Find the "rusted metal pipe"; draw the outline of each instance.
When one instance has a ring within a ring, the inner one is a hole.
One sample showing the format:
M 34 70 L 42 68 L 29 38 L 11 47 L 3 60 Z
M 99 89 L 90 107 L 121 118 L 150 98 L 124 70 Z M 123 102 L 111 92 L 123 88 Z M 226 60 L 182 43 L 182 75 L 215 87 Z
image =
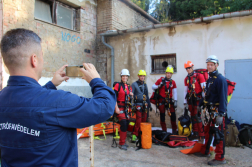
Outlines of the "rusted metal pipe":
M 102 42 L 103 44 L 111 49 L 111 88 L 113 88 L 114 78 L 114 48 L 110 45 L 106 43 L 103 35 L 101 35 L 102 37 Z

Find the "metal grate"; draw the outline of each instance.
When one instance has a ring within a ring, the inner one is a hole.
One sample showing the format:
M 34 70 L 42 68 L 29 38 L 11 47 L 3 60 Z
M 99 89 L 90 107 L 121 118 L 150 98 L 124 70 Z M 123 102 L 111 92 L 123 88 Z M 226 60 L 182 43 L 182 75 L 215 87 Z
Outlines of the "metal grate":
M 169 54 L 165 55 L 159 55 L 151 56 L 152 66 L 152 70 L 151 68 L 152 73 L 165 73 L 165 72 L 167 65 L 172 65 L 174 69 L 174 72 L 177 72 L 176 63 L 176 54 Z

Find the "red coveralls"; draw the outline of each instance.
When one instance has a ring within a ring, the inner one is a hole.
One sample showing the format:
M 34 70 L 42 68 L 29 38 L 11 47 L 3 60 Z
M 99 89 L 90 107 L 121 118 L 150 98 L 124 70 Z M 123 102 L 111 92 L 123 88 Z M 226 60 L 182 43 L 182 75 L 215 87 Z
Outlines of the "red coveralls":
M 212 120 L 212 121 L 205 126 L 204 125 L 205 137 L 205 143 L 201 148 L 201 153 L 206 155 L 210 153 L 210 146 L 213 138 L 213 134 L 210 129 L 210 127 L 214 127 L 215 125 L 215 119 Z M 225 159 L 224 157 L 225 151 L 225 144 L 222 139 L 217 145 L 216 143 L 215 155 L 215 159 L 221 161 Z M 223 124 L 218 127 L 218 128 L 224 135 L 225 125 L 225 117 L 223 117 Z
M 117 104 L 121 112 L 125 110 L 125 91 L 124 91 L 126 88 L 127 96 L 130 92 L 131 88 L 130 86 L 129 88 L 127 84 L 120 83 L 123 86 L 121 86 L 119 91 L 119 84 L 118 82 L 114 87 L 114 91 L 116 92 L 117 96 Z M 127 117 L 126 119 L 125 113 L 121 113 L 117 115 L 117 116 L 119 120 L 120 126 L 120 130 L 119 135 L 120 133 L 119 145 L 124 145 L 127 135 L 128 119 Z
M 140 123 L 142 122 L 146 122 L 147 118 L 147 113 L 143 111 L 143 112 L 140 111 L 142 110 L 137 108 L 141 108 L 141 106 L 137 106 L 136 115 L 136 121 L 135 125 L 134 129 L 135 127 L 133 134 L 137 136 L 138 136 L 138 134 L 140 127 Z
M 194 134 L 196 131 L 200 137 L 204 137 L 204 131 L 203 126 L 201 121 L 201 117 L 199 116 L 198 115 L 197 107 L 199 103 L 199 100 L 196 98 L 202 96 L 202 90 L 201 83 L 202 83 L 206 82 L 204 77 L 202 74 L 198 73 L 194 73 L 193 75 L 189 76 L 187 76 L 184 80 L 184 85 L 188 87 L 187 92 L 188 94 L 193 90 L 192 85 L 194 81 L 195 87 L 194 92 L 191 97 L 193 99 L 188 99 L 187 97 L 187 102 L 191 115 L 193 130 Z M 190 83 L 189 85 L 189 81 L 190 79 Z M 194 96 L 195 94 L 196 96 L 196 97 Z
M 162 128 L 163 131 L 167 131 L 165 120 L 165 107 L 164 103 L 163 103 L 166 96 L 165 91 L 165 86 L 163 86 L 159 88 L 159 95 L 163 97 L 160 100 L 159 98 L 159 103 L 161 103 L 162 104 L 158 106 L 158 108 L 160 112 L 160 124 Z M 170 119 L 171 121 L 172 129 L 176 131 L 177 130 L 176 119 L 175 109 L 173 104 L 170 104 L 170 111 L 171 115 Z M 170 99 L 171 98 L 173 97 L 172 90 L 175 88 L 177 88 L 174 80 L 172 80 L 171 88 L 169 87 L 170 81 L 166 81 L 166 86 L 169 91 L 170 95 Z M 155 85 L 160 85 L 163 77 L 162 77 L 156 81 Z

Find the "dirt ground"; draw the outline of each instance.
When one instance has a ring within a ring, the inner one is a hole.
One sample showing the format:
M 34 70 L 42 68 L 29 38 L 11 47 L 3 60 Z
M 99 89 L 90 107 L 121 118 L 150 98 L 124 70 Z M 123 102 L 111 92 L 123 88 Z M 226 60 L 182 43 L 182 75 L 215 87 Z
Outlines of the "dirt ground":
M 127 151 L 121 150 L 118 148 L 111 148 L 112 140 L 112 135 L 107 135 L 106 140 L 95 140 L 94 144 L 95 146 L 94 151 L 95 149 L 94 165 L 101 167 L 164 167 L 201 167 L 208 166 L 207 162 L 215 157 L 213 153 L 210 158 L 201 157 L 197 157 L 193 155 L 185 155 L 179 151 L 186 148 L 170 148 L 168 147 L 155 145 L 153 144 L 151 149 L 141 149 L 135 152 L 135 144 L 128 142 L 131 140 L 128 133 L 127 143 L 129 147 Z M 225 157 L 228 163 L 222 166 L 225 167 L 236 166 L 241 167 L 252 167 L 252 149 L 245 147 L 244 149 L 240 148 L 232 147 L 226 147 L 226 152 Z M 89 138 L 80 138 L 78 142 L 79 167 L 84 167 L 90 166 L 90 159 Z

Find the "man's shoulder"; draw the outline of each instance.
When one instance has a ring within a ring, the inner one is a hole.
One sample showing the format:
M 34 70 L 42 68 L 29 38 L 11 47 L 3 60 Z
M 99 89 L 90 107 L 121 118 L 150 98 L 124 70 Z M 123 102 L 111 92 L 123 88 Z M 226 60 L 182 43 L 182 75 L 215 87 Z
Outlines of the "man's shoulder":
M 218 73 L 217 78 L 217 79 L 221 81 L 225 81 L 226 83 L 226 78 L 220 73 Z
M 138 85 L 137 81 L 136 81 L 132 83 L 132 86 L 137 86 Z

